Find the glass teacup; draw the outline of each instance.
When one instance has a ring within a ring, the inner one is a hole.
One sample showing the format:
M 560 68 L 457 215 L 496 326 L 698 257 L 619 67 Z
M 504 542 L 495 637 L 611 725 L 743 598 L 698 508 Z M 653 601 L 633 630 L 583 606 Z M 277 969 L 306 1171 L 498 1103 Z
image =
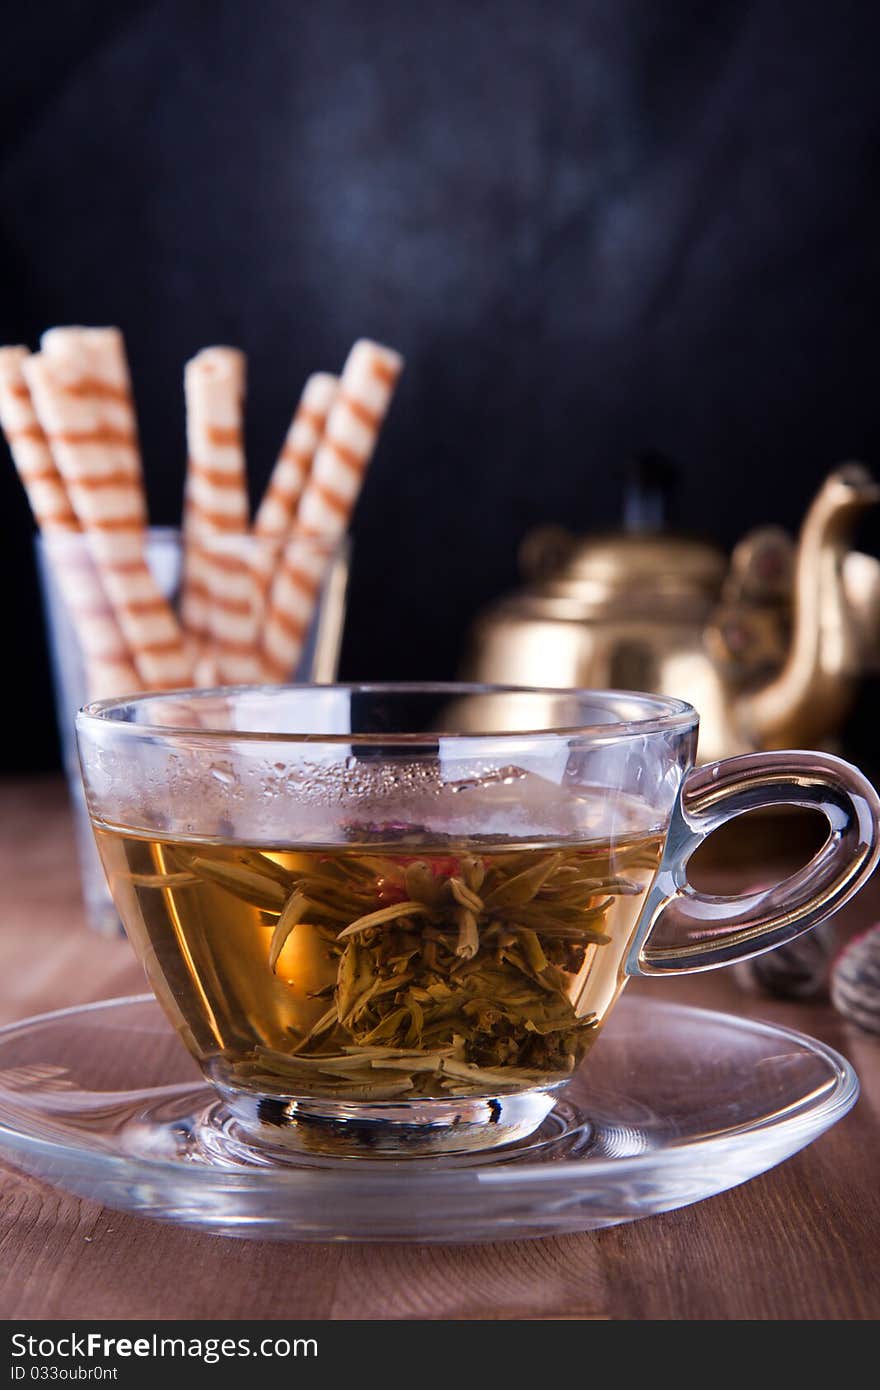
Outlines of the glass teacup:
M 590 1052 L 628 976 L 709 969 L 777 946 L 813 926 L 854 893 L 876 864 L 880 804 L 872 787 L 853 767 L 825 754 L 778 752 L 743 756 L 693 771 L 699 716 L 684 702 L 640 694 L 444 685 L 241 688 L 150 695 L 89 705 L 78 715 L 77 734 L 88 806 L 114 900 L 136 951 L 169 1018 L 247 1137 L 272 1152 L 425 1153 L 493 1147 L 533 1133 Z M 686 861 L 704 837 L 733 815 L 780 802 L 813 807 L 827 815 L 829 837 L 811 862 L 778 887 L 722 900 L 699 894 L 686 881 Z

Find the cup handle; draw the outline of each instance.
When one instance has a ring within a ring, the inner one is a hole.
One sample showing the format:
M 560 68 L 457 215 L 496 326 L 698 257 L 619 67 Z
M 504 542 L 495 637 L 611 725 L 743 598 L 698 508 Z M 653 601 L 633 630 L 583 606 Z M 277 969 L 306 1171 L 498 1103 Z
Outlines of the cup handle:
M 684 781 L 672 820 L 663 859 L 651 888 L 624 968 L 627 975 L 690 973 L 743 960 L 791 941 L 830 915 L 856 892 L 873 870 L 880 855 L 880 799 L 869 781 L 850 764 L 825 753 L 780 751 L 738 756 L 693 770 Z M 698 892 L 687 880 L 687 863 L 696 848 L 727 820 L 746 812 L 782 804 L 820 810 L 829 822 L 826 842 L 808 864 L 775 886 L 736 896 L 714 896 Z M 661 923 L 664 944 L 651 945 L 651 938 Z

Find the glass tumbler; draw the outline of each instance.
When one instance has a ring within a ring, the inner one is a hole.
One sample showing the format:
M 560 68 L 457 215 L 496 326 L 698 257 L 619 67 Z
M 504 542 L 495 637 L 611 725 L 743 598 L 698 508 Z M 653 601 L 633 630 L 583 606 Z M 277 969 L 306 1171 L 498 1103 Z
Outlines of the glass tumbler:
M 739 757 L 693 770 L 698 718 L 682 701 L 622 692 L 554 691 L 435 685 L 287 687 L 197 691 L 93 703 L 78 715 L 77 734 L 88 806 L 114 899 L 160 1003 L 223 1102 L 236 1128 L 262 1155 L 416 1153 L 486 1148 L 523 1137 L 538 1127 L 573 1074 L 588 1058 L 629 976 L 707 969 L 777 946 L 813 926 L 854 892 L 876 863 L 880 803 L 872 787 L 854 768 L 826 754 L 781 752 Z M 687 861 L 699 842 L 731 816 L 780 802 L 818 808 L 828 818 L 828 838 L 810 863 L 778 886 L 728 899 L 700 895 L 686 880 Z
M 90 688 L 86 665 L 70 614 L 69 601 L 72 590 L 84 595 L 83 580 L 87 578 L 90 590 L 95 588 L 96 577 L 87 540 L 81 532 L 35 536 L 35 548 L 54 687 L 56 711 L 64 767 L 71 799 L 83 897 L 89 926 L 104 934 L 119 934 L 120 924 L 97 852 L 86 809 L 74 735 L 75 715 L 80 706 L 104 692 Z M 293 678 L 301 680 L 332 681 L 336 675 L 345 611 L 348 570 L 348 547 L 346 543 L 333 554 L 326 555 L 325 580 Z M 183 548 L 181 532 L 175 528 L 149 528 L 146 544 L 146 559 L 163 595 L 175 605 L 181 581 Z

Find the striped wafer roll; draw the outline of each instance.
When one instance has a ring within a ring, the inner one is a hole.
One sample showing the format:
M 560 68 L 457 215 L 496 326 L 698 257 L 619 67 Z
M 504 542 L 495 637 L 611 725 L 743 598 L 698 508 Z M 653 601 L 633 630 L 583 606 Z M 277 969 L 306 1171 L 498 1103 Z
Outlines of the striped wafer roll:
M 83 659 L 90 698 L 108 697 L 137 690 L 141 683 L 130 658 L 123 636 L 108 602 L 63 481 L 33 407 L 22 364 L 31 356 L 25 347 L 0 348 L 0 422 L 37 523 L 60 594 L 74 628 Z
M 315 373 L 308 378 L 255 520 L 253 530 L 255 542 L 250 558 L 251 568 L 256 578 L 260 600 L 258 641 L 264 647 L 263 624 L 273 581 L 278 576 L 282 594 L 284 582 L 278 574 L 280 558 L 318 445 L 338 386 L 338 378 L 329 373 Z M 262 654 L 263 675 L 271 674 L 271 666 L 265 663 L 265 649 Z
M 259 642 L 265 591 L 254 563 L 252 549 L 255 538 L 247 534 L 230 533 L 205 536 L 198 544 L 207 564 L 211 596 L 211 639 L 203 656 L 202 670 L 213 669 L 213 680 L 223 683 L 247 683 L 261 681 L 265 674 L 259 648 Z
M 29 390 L 21 365 L 32 355 L 25 346 L 0 348 L 0 422 L 35 519 L 41 530 L 79 531 L 80 527 L 63 481 L 33 407 Z
M 186 506 L 190 524 L 202 533 L 247 532 L 249 519 L 243 438 L 243 412 L 245 391 L 246 359 L 241 351 L 228 347 L 213 347 L 202 350 L 186 364 L 184 378 L 188 459 Z
M 225 346 L 204 349 L 186 365 L 184 378 L 187 422 L 188 464 L 186 491 L 186 561 L 182 612 L 186 627 L 200 643 L 209 642 L 218 680 L 236 682 L 260 679 L 262 670 L 257 648 L 259 593 L 244 550 L 249 518 L 243 434 L 246 361 L 242 352 Z
M 260 537 L 284 538 L 289 533 L 314 456 L 325 427 L 329 411 L 339 383 L 335 376 L 325 373 L 315 373 L 308 378 L 281 451 L 275 465 L 264 497 L 257 511 L 254 523 L 254 534 Z
M 247 505 L 242 427 L 246 372 L 246 357 L 237 349 L 216 347 L 203 350 L 184 367 L 184 383 L 188 456 L 184 505 L 184 568 L 181 598 L 181 616 L 186 631 L 194 638 L 202 659 L 211 633 L 212 603 L 215 587 L 210 561 L 199 542 L 202 537 L 247 529 Z
M 72 406 L 81 402 L 83 409 L 80 417 L 72 410 L 71 419 L 75 428 L 78 421 L 84 424 L 83 436 L 75 441 L 84 467 L 94 472 L 112 471 L 120 481 L 128 479 L 130 507 L 139 513 L 143 525 L 147 520 L 139 443 L 130 376 L 123 338 L 119 328 L 55 327 L 41 336 L 41 353 L 66 370 L 59 378 Z
M 196 651 L 200 652 L 210 637 L 210 596 L 208 564 L 198 539 L 198 532 L 185 497 L 183 527 L 184 552 L 180 607 L 180 612 L 185 634 L 191 641 Z
M 122 399 L 123 382 L 118 365 L 119 342 L 104 355 L 78 357 L 72 352 L 57 350 L 58 338 L 52 352 L 36 354 L 24 362 L 23 369 L 36 411 L 82 527 L 86 532 L 101 582 L 131 654 L 141 687 L 161 689 L 187 684 L 193 671 L 175 618 L 148 567 L 144 553 L 144 502 L 137 441 L 130 423 L 130 403 Z M 116 366 L 101 387 L 96 362 L 116 357 Z M 113 341 L 108 329 L 105 345 Z
M 296 516 L 296 530 L 285 547 L 283 558 L 270 592 L 263 629 L 262 648 L 266 670 L 273 679 L 288 680 L 295 671 L 309 631 L 330 557 L 347 527 L 403 363 L 399 353 L 363 339 L 352 346 L 327 418 L 324 434 L 315 454 Z
M 287 541 L 270 590 L 262 631 L 262 653 L 265 672 L 272 680 L 283 681 L 293 678 L 305 644 L 335 543 L 327 543 L 319 538 L 297 534 Z
M 52 531 L 43 536 L 45 554 L 58 594 L 57 602 L 63 606 L 69 616 L 82 655 L 89 699 L 95 699 L 129 694 L 143 689 L 144 682 L 134 665 L 115 613 L 106 595 L 87 535 L 82 532 Z
M 335 540 L 345 532 L 403 364 L 401 356 L 392 350 L 367 340 L 360 340 L 352 347 L 342 372 L 338 390 L 329 413 L 324 434 L 315 454 L 311 472 L 305 486 L 296 517 L 297 529 Z

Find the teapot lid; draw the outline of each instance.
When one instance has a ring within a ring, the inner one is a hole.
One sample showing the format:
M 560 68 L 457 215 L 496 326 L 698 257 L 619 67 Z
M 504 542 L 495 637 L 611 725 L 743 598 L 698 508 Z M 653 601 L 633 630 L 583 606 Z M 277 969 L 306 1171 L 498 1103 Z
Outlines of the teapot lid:
M 556 597 L 563 596 L 592 604 L 614 598 L 616 602 L 655 596 L 704 599 L 717 596 L 727 569 L 727 558 L 715 547 L 703 541 L 668 531 L 665 525 L 676 487 L 678 470 L 670 460 L 654 449 L 635 455 L 624 473 L 623 532 L 577 539 L 558 528 L 543 528 L 527 537 L 520 555 L 524 575 L 539 582 L 541 594 Z
M 698 539 L 664 532 L 638 532 L 600 535 L 582 539 L 567 538 L 564 546 L 561 532 L 544 528 L 528 537 L 521 556 L 524 572 L 538 582 L 541 593 L 593 602 L 626 597 L 646 597 L 650 595 L 712 597 L 718 593 L 728 566 L 725 554 L 712 545 Z
M 612 601 L 617 605 L 646 608 L 663 600 L 708 602 L 717 599 L 727 568 L 727 557 L 712 544 L 665 529 L 679 471 L 672 462 L 654 449 L 633 457 L 625 472 L 622 532 L 578 538 L 558 527 L 542 527 L 528 534 L 520 550 L 522 574 L 533 583 L 532 597 L 566 599 L 592 609 Z

